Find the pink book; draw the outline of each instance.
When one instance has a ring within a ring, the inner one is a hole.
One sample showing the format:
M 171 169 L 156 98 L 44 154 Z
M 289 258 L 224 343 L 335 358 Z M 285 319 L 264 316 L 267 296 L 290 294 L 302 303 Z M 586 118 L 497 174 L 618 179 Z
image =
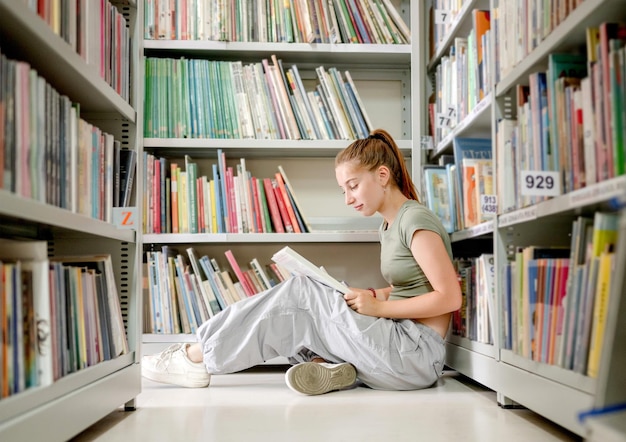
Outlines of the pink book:
M 252 287 L 251 287 L 249 283 L 245 277 L 233 254 L 231 250 L 226 250 L 228 251 L 224 252 L 226 257 L 229 261 L 230 265 L 239 281 L 243 287 L 245 292 L 247 296 L 252 296 L 256 294 L 256 290 Z

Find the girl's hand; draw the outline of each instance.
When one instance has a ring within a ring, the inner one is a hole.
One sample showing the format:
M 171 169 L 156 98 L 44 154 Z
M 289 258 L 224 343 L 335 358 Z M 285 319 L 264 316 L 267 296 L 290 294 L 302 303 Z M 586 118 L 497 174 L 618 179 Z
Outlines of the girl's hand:
M 350 287 L 350 291 L 344 295 L 344 299 L 350 308 L 360 314 L 371 316 L 377 316 L 377 308 L 380 301 L 373 297 L 371 290 Z

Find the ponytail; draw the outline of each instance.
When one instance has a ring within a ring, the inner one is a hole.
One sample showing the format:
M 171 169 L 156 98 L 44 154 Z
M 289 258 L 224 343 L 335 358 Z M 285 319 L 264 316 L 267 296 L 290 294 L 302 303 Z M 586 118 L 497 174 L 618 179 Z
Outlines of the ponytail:
M 417 191 L 407 169 L 404 158 L 396 143 L 389 133 L 382 129 L 376 129 L 366 138 L 356 140 L 336 155 L 335 162 L 335 166 L 350 161 L 355 161 L 372 172 L 382 165 L 386 166 L 391 172 L 393 181 L 403 194 L 408 198 L 419 202 Z

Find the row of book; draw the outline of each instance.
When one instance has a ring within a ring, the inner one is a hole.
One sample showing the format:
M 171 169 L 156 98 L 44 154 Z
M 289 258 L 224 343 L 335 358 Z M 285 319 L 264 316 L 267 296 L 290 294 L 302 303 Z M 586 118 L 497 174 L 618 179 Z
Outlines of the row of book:
M 318 82 L 314 90 L 306 91 L 296 65 L 286 68 L 280 59 L 273 55 L 268 59 L 245 65 L 240 61 L 231 62 L 190 59 L 146 58 L 144 136 L 162 138 L 234 138 L 283 139 L 346 139 L 365 138 L 373 128 L 349 71 L 343 73 L 332 67 L 327 70 L 322 65 L 315 69 Z
M 117 7 L 107 0 L 81 0 L 65 1 L 45 0 L 31 1 L 27 2 L 29 8 L 40 16 L 50 27 L 54 33 L 58 35 L 65 41 L 90 65 L 94 66 L 101 77 L 123 98 L 128 101 L 130 97 L 130 50 L 131 46 L 130 33 L 127 20 Z
M 497 37 L 495 38 L 496 64 L 495 80 L 496 82 L 510 73 L 520 61 L 529 54 L 543 41 L 581 4 L 584 0 L 538 0 L 531 2 L 524 0 L 511 0 L 513 1 L 502 2 L 495 8 L 494 19 L 494 27 Z
M 462 304 L 459 310 L 452 313 L 451 331 L 453 335 L 467 338 L 473 341 L 489 344 L 493 344 L 493 338 L 495 331 L 495 323 L 494 319 L 496 314 L 495 307 L 495 273 L 494 254 L 484 253 L 474 258 L 455 258 L 454 263 L 460 281 L 462 297 Z
M 144 332 L 160 334 L 185 333 L 194 333 L 201 324 L 232 304 L 261 292 L 290 277 L 290 273 L 275 262 L 264 266 L 255 258 L 251 260 L 248 267 L 239 265 L 231 249 L 224 253 L 228 263 L 228 268 L 221 266 L 215 258 L 204 255 L 200 257 L 193 248 L 186 248 L 185 253 L 181 253 L 176 249 L 164 245 L 161 250 L 146 252 L 145 274 L 147 278 L 143 291 L 148 294 L 144 298 Z
M 472 227 L 491 219 L 497 214 L 498 204 L 495 192 L 491 140 L 487 138 L 466 138 L 458 137 L 453 139 L 453 147 L 454 155 L 446 155 L 439 157 L 447 164 L 424 165 L 422 175 L 425 192 L 425 203 L 441 220 L 446 230 L 450 233 Z
M 209 176 L 202 174 L 190 156 L 185 156 L 183 168 L 175 161 L 159 158 L 144 152 L 145 167 L 144 232 L 152 233 L 306 233 L 310 229 L 295 196 L 293 188 L 282 165 L 278 165 L 274 176 L 260 178 L 253 176 L 251 171 L 247 168 L 245 158 L 241 158 L 235 166 L 227 165 L 225 152 L 218 148 L 216 163 L 211 164 Z
M 529 76 L 529 86 L 516 85 L 517 120 L 505 119 L 497 123 L 497 156 L 500 160 L 498 186 L 503 212 L 535 203 L 542 198 L 524 197 L 519 190 L 523 186 L 521 171 L 529 170 L 557 172 L 557 178 L 562 194 L 622 175 L 626 172 L 626 148 L 624 144 L 626 121 L 626 114 L 623 109 L 626 98 L 626 89 L 623 73 L 626 68 L 626 26 L 613 23 L 604 23 L 597 28 L 587 30 L 588 42 L 588 54 L 551 54 L 548 58 L 548 70 L 534 73 Z
M 615 270 L 615 250 L 618 234 L 618 213 L 596 212 L 593 217 L 579 217 L 573 222 L 570 248 L 531 246 L 521 248 L 516 252 L 513 260 L 503 269 L 504 317 L 504 347 L 529 359 L 558 366 L 593 377 L 597 376 L 611 290 L 611 280 Z
M 32 241 L 0 240 L 0 398 L 5 398 L 30 388 L 49 385 L 66 375 L 107 360 L 112 359 L 129 351 L 113 267 L 110 255 L 59 257 L 47 258 L 47 241 Z
M 354 43 L 405 44 L 410 43 L 410 30 L 390 0 L 251 0 L 181 0 L 175 4 L 158 0 L 145 0 L 144 5 L 144 39 L 202 40 L 252 42 L 329 43 Z
M 71 102 L 68 97 L 61 95 L 27 63 L 9 59 L 0 52 L 0 158 L 0 187 L 20 196 L 63 208 L 98 219 L 112 221 L 112 207 L 124 207 L 129 205 L 136 160 L 135 151 L 121 148 L 121 143 L 112 136 L 81 118 L 79 105 Z
M 429 125 L 435 147 L 470 113 L 492 88 L 491 55 L 491 41 L 493 33 L 490 29 L 490 11 L 475 9 L 471 11 L 472 21 L 472 27 L 467 37 L 457 37 L 449 48 L 449 53 L 441 57 L 441 61 L 435 68 L 435 89 L 434 97 L 429 104 Z

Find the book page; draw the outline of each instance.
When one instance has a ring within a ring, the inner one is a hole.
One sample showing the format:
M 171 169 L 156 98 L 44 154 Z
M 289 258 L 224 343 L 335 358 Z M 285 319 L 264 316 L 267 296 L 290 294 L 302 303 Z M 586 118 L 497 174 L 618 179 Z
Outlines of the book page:
M 273 254 L 272 260 L 285 268 L 293 274 L 307 276 L 321 283 L 333 288 L 341 293 L 348 293 L 348 287 L 343 283 L 335 279 L 324 270 L 317 266 L 289 247 L 287 246 Z

